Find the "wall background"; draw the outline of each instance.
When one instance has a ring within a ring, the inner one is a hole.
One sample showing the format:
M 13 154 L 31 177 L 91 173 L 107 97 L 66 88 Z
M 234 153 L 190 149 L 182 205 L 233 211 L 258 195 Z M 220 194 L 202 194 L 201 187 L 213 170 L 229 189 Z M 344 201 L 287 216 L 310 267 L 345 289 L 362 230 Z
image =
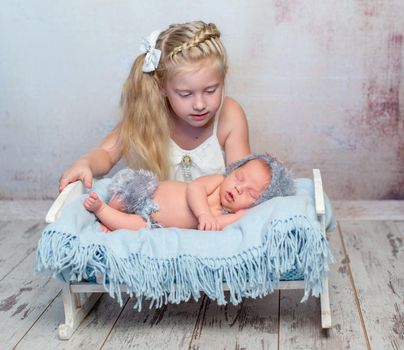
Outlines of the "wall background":
M 118 120 L 120 91 L 143 36 L 158 28 L 165 29 L 170 23 L 185 22 L 198 19 L 217 23 L 229 55 L 230 70 L 227 83 L 227 93 L 242 104 L 249 120 L 252 148 L 257 151 L 269 150 L 288 163 L 297 176 L 310 176 L 311 167 L 319 167 L 322 171 L 327 192 L 332 199 L 404 199 L 404 46 L 404 2 L 400 0 L 341 0 L 337 1 L 297 0 L 247 0 L 190 2 L 185 0 L 134 1 L 130 0 L 70 0 L 1 0 L 0 20 L 0 199 L 44 199 L 56 197 L 58 177 L 69 164 L 100 141 Z

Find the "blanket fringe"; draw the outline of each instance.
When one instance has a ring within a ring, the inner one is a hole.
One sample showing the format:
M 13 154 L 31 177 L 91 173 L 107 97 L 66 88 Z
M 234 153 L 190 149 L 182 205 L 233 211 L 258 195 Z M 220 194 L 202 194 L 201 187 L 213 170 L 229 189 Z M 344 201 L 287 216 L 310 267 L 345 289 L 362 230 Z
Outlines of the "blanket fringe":
M 306 301 L 310 294 L 318 297 L 323 288 L 322 281 L 328 270 L 329 261 L 333 261 L 327 240 L 323 237 L 319 228 L 315 227 L 303 216 L 297 216 L 286 221 L 271 221 L 264 225 L 262 245 L 254 247 L 235 256 L 229 257 L 207 258 L 184 255 L 168 259 L 160 259 L 134 254 L 126 258 L 118 258 L 104 246 L 97 244 L 80 247 L 77 235 L 52 230 L 44 231 L 38 245 L 36 260 L 36 271 L 49 270 L 53 272 L 54 276 L 67 275 L 73 280 L 87 280 L 94 277 L 95 273 L 100 273 L 103 277 L 104 289 L 122 305 L 122 296 L 120 285 L 125 285 L 129 294 L 137 299 L 134 307 L 141 311 L 142 299 L 151 299 L 150 307 L 159 307 L 168 303 L 178 303 L 191 299 L 198 300 L 202 291 L 220 305 L 227 304 L 223 287 L 223 281 L 227 284 L 230 294 L 229 301 L 234 304 L 240 303 L 243 297 L 262 297 L 272 292 L 277 286 L 283 274 L 296 270 L 303 276 L 305 283 L 304 295 L 301 302 Z

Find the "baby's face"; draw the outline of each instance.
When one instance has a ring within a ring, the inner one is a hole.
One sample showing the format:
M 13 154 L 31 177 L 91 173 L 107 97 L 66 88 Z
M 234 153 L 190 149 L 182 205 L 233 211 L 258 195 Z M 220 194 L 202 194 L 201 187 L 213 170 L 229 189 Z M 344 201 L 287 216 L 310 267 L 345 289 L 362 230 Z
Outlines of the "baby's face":
M 246 209 L 252 206 L 263 192 L 269 185 L 271 181 L 271 172 L 269 167 L 265 165 L 260 159 L 255 159 L 248 162 L 242 166 L 236 169 L 225 178 L 220 189 L 220 199 L 223 207 L 231 212 L 235 212 L 241 209 Z

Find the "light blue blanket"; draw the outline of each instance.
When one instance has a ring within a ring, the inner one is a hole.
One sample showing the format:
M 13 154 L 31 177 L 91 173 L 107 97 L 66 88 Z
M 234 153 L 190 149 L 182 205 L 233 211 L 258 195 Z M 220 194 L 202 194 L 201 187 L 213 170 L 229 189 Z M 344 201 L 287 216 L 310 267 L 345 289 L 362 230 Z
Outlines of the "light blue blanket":
M 322 279 L 328 270 L 328 263 L 332 258 L 327 241 L 323 238 L 314 208 L 313 182 L 308 179 L 296 179 L 297 196 L 274 198 L 251 209 L 237 222 L 221 231 L 202 231 L 173 228 L 145 229 L 137 231 L 119 230 L 107 234 L 99 232 L 99 225 L 94 215 L 85 210 L 82 204 L 84 195 L 66 207 L 59 219 L 45 228 L 37 247 L 36 271 L 49 270 L 56 276 L 65 280 L 94 279 L 95 272 L 102 274 L 105 289 L 122 304 L 120 284 L 126 285 L 128 293 L 138 298 L 135 307 L 140 309 L 143 298 L 149 299 L 158 307 L 167 302 L 176 303 L 189 300 L 192 296 L 197 301 L 202 291 L 220 304 L 226 304 L 222 281 L 226 283 L 230 291 L 230 302 L 237 305 L 243 297 L 260 297 L 272 292 L 284 274 L 295 272 L 304 278 L 305 283 L 304 302 L 311 294 L 318 296 L 322 289 Z M 107 186 L 111 179 L 105 179 L 98 182 L 94 189 L 104 200 L 108 200 Z M 326 197 L 326 225 L 329 230 L 334 229 L 335 222 L 329 202 Z

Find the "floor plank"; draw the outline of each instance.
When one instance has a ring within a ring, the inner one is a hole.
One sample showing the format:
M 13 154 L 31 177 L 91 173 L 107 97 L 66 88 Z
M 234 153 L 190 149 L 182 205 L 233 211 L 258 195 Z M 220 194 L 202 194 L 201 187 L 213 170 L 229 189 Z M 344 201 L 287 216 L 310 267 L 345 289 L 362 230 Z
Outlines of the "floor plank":
M 45 216 L 53 201 L 49 200 L 0 200 L 0 213 L 2 213 L 2 220 L 41 220 L 45 221 Z
M 207 304 L 201 319 L 203 320 L 198 325 L 191 343 L 191 349 L 276 349 L 278 341 L 278 323 L 279 301 L 278 290 L 273 293 L 263 298 L 254 299 L 248 298 L 244 299 L 242 303 L 237 305 L 228 304 L 224 306 L 220 306 L 214 301 L 207 300 Z
M 403 330 L 404 316 L 404 248 L 403 244 L 404 238 L 404 232 L 399 230 L 396 224 L 382 221 L 363 222 L 347 221 L 340 223 L 347 251 L 351 264 L 351 268 L 370 344 L 372 349 L 399 349 L 403 347 L 404 334 Z
M 60 294 L 27 334 L 18 345 L 17 350 L 28 349 L 39 349 L 43 350 L 64 349 L 68 350 L 81 349 L 100 349 L 105 341 L 119 316 L 122 310 L 118 303 L 107 294 L 102 296 L 91 311 L 78 328 L 70 340 L 59 340 L 57 329 L 60 323 L 64 322 L 64 316 L 62 295 Z
M 1 220 L 0 223 L 0 282 L 24 260 L 32 253 L 36 250 L 37 243 L 45 224 L 42 219 L 30 219 L 26 220 Z
M 321 317 L 320 302 L 318 298 L 312 297 L 305 303 L 299 303 L 303 296 L 303 292 L 298 290 L 288 291 L 281 291 L 280 306 L 280 349 L 328 349 L 332 350 L 345 349 L 366 349 L 366 343 L 360 323 L 359 314 L 355 304 L 354 292 L 350 281 L 348 264 L 341 243 L 338 232 L 334 231 L 329 237 L 330 245 L 336 262 L 330 266 L 329 279 L 329 286 L 332 320 L 332 327 L 327 333 L 321 330 Z
M 29 331 L 32 326 L 55 298 L 61 290 L 61 286 L 60 282 L 50 277 L 34 276 L 34 271 L 35 253 L 33 252 L 24 260 L 9 274 L 1 281 L 0 288 L 0 337 L 3 349 L 10 349 L 19 342 L 22 337 Z
M 149 303 L 145 302 L 140 312 L 133 309 L 133 299 L 128 303 L 106 342 L 103 349 L 188 349 L 191 338 L 194 331 L 195 325 L 198 321 L 198 316 L 204 307 L 206 297 L 202 297 L 199 302 L 191 301 L 185 303 L 165 305 L 159 309 L 149 308 Z

